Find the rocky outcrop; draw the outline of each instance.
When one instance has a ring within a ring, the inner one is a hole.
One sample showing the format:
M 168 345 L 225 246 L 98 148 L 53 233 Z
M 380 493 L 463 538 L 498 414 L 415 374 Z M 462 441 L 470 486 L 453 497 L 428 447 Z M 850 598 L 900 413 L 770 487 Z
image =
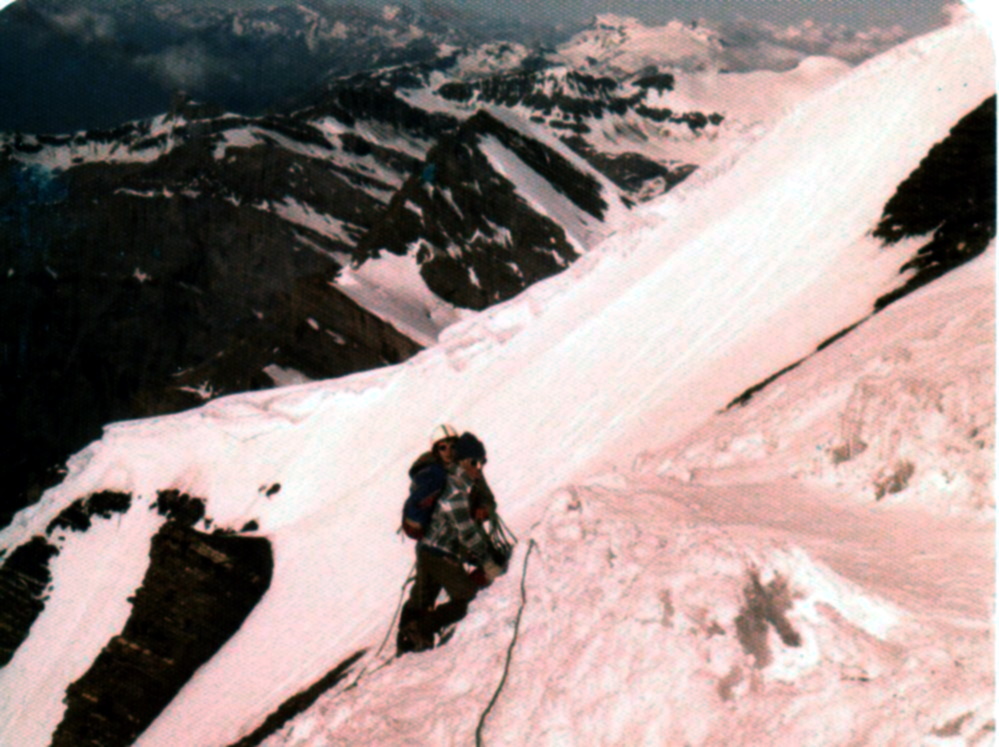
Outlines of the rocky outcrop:
M 907 237 L 933 235 L 901 268 L 900 272 L 916 271 L 901 287 L 878 299 L 875 308 L 881 308 L 982 253 L 996 234 L 996 97 L 992 96 L 958 122 L 951 130 L 947 138 L 933 147 L 917 168 L 898 188 L 885 207 L 883 216 L 873 234 L 890 246 Z
M 7 665 L 20 645 L 28 637 L 31 627 L 44 608 L 51 576 L 49 565 L 51 559 L 58 554 L 66 532 L 85 532 L 91 527 L 94 517 L 108 519 L 114 514 L 126 513 L 131 505 L 131 495 L 114 492 L 101 492 L 76 500 L 61 512 L 49 523 L 44 536 L 39 535 L 14 549 L 0 567 L 0 668 Z
M 133 610 L 121 634 L 114 636 L 84 675 L 67 688 L 65 714 L 53 736 L 53 747 L 74 747 L 90 744 L 106 747 L 132 744 L 205 661 L 211 658 L 238 629 L 269 586 L 274 565 L 269 541 L 263 538 L 220 533 L 206 534 L 171 518 L 152 539 L 149 569 L 133 600 Z
M 579 255 L 565 228 L 519 194 L 515 176 L 500 173 L 486 151 L 486 143 L 495 143 L 516 158 L 580 213 L 598 223 L 609 209 L 599 181 L 552 148 L 508 126 L 483 110 L 466 121 L 453 136 L 444 136 L 430 152 L 420 174 L 411 177 L 393 199 L 382 221 L 357 244 L 363 257 L 374 257 L 382 250 L 404 255 L 414 247 L 423 278 L 433 293 L 458 306 L 480 309 L 515 295 L 537 281 L 562 270 Z
M 638 153 L 626 153 L 615 155 L 604 154 L 594 150 L 582 137 L 575 136 L 562 139 L 598 171 L 614 182 L 617 187 L 636 201 L 641 202 L 666 193 L 693 173 L 698 167 L 692 164 L 679 164 L 671 167 Z
M 18 648 L 28 636 L 32 625 L 44 608 L 45 593 L 50 580 L 49 561 L 59 550 L 43 537 L 37 536 L 11 552 L 0 567 L 0 667 L 7 666 Z
M 50 483 L 49 468 L 97 437 L 106 422 L 174 411 L 195 405 L 216 394 L 273 386 L 264 369 L 273 364 L 315 378 L 335 376 L 405 360 L 420 346 L 347 298 L 329 283 L 352 254 L 355 240 L 375 222 L 394 186 L 379 179 L 411 168 L 414 158 L 387 148 L 363 156 L 365 164 L 381 167 L 376 177 L 345 156 L 340 140 L 330 141 L 308 121 L 295 119 L 196 118 L 207 113 L 179 107 L 166 122 L 67 138 L 13 138 L 0 151 L 0 351 L 0 413 L 7 445 L 0 471 L 9 492 L 4 497 L 0 525 Z M 70 166 L 57 170 L 46 165 L 46 155 Z M 345 141 L 354 152 L 365 146 L 357 137 Z
M 694 132 L 722 122 L 724 116 L 715 112 L 675 112 L 671 109 L 647 103 L 649 92 L 672 91 L 675 85 L 675 76 L 653 70 L 643 72 L 630 85 L 608 76 L 596 76 L 569 69 L 554 68 L 506 73 L 470 82 L 450 82 L 439 87 L 436 92 L 445 99 L 467 104 L 494 104 L 510 108 L 521 107 L 529 111 L 533 119 L 557 129 L 564 129 L 579 134 L 589 133 L 597 122 L 613 115 L 622 116 L 630 114 L 656 122 L 684 125 Z
M 627 80 L 589 74 L 577 70 L 549 67 L 508 72 L 470 81 L 456 81 L 443 84 L 437 90 L 437 95 L 465 106 L 495 105 L 522 111 L 532 122 L 545 127 L 558 135 L 626 193 L 639 201 L 664 193 L 688 176 L 697 166 L 681 163 L 663 164 L 637 152 L 620 152 L 620 144 L 634 137 L 636 150 L 649 135 L 642 133 L 643 128 L 669 140 L 669 125 L 675 125 L 695 136 L 705 131 L 717 129 L 725 118 L 718 112 L 677 111 L 661 106 L 662 94 L 675 90 L 676 80 L 674 74 L 653 68 L 641 72 Z M 604 153 L 599 149 L 606 144 L 605 139 L 615 142 L 615 154 Z
M 449 114 L 424 110 L 409 103 L 397 95 L 398 87 L 408 84 L 422 84 L 422 76 L 426 73 L 419 65 L 387 72 L 362 73 L 343 79 L 336 79 L 315 90 L 301 100 L 297 117 L 303 119 L 317 119 L 323 116 L 332 116 L 350 126 L 359 120 L 389 125 L 393 131 L 404 133 L 406 137 L 433 140 L 457 127 L 458 121 Z
M 45 533 L 50 536 L 57 532 L 63 532 L 67 531 L 84 532 L 91 528 L 93 517 L 104 518 L 111 518 L 112 514 L 127 512 L 131 505 L 131 495 L 126 493 L 110 492 L 94 493 L 85 499 L 78 499 L 71 504 L 49 523 Z

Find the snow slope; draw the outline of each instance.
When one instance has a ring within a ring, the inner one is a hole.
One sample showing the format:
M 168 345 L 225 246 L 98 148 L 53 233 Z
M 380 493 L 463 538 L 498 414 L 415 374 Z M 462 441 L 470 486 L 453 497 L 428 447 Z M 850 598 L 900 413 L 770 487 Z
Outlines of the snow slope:
M 446 329 L 439 345 L 394 368 L 326 382 L 220 399 L 189 413 L 116 425 L 72 460 L 68 477 L 0 534 L 3 547 L 14 547 L 41 531 L 73 499 L 104 488 L 130 492 L 136 503 L 124 517 L 101 523 L 99 533 L 67 538 L 55 563 L 52 593 L 29 638 L 0 675 L 0 741 L 43 746 L 60 720 L 64 691 L 122 626 L 155 521 L 145 508 L 159 490 L 173 488 L 206 498 L 214 526 L 239 528 L 252 518 L 275 548 L 274 583 L 235 636 L 196 674 L 137 743 L 141 745 L 227 745 L 257 727 L 276 706 L 361 648 L 376 648 L 388 628 L 413 549 L 394 535 L 407 467 L 432 425 L 445 419 L 481 435 L 489 451 L 488 477 L 521 544 L 512 571 L 481 596 L 449 646 L 429 655 L 404 657 L 347 692 L 335 691 L 270 743 L 469 743 L 497 685 L 514 630 L 522 633 L 502 698 L 482 722 L 490 743 L 678 743 L 709 744 L 942 743 L 953 734 L 990 738 L 991 509 L 977 508 L 977 523 L 954 524 L 894 503 L 857 506 L 814 485 L 769 482 L 760 487 L 686 485 L 669 479 L 673 445 L 704 425 L 732 398 L 867 314 L 874 298 L 896 285 L 907 247 L 882 250 L 869 234 L 895 187 L 957 120 L 994 92 L 990 40 L 971 20 L 888 52 L 796 109 L 756 145 L 688 180 L 568 270 L 506 303 Z M 945 293 L 977 299 L 967 318 L 991 319 L 992 253 L 939 282 Z M 917 318 L 932 286 L 883 312 L 887 321 Z M 96 561 L 95 541 L 134 561 L 125 574 Z M 939 357 L 963 348 L 965 338 L 939 333 Z M 912 553 L 924 553 L 928 573 L 913 572 Z M 517 626 L 521 581 L 529 601 Z M 283 490 L 271 498 L 259 488 L 277 481 Z
M 843 492 L 862 505 L 877 501 L 920 505 L 925 511 L 968 519 L 993 506 L 995 387 L 994 317 L 991 256 L 981 266 L 932 285 L 896 313 L 875 316 L 848 336 L 847 345 L 834 345 L 754 397 L 748 405 L 723 412 L 661 453 L 643 455 L 643 471 L 682 481 L 703 484 L 754 482 L 780 474 Z
M 376 259 L 367 261 L 357 267 L 345 266 L 335 281 L 336 287 L 357 303 L 386 321 L 411 339 L 425 346 L 434 345 L 442 329 L 474 313 L 447 303 L 432 293 L 420 275 L 420 268 L 412 253 L 402 257 L 385 251 Z
M 264 744 L 318 747 L 333 744 L 467 744 L 480 732 L 488 744 L 735 744 L 739 745 L 916 744 L 985 744 L 993 737 L 991 638 L 994 578 L 993 511 L 979 505 L 947 517 L 956 494 L 973 494 L 973 489 L 937 490 L 931 505 L 927 491 L 904 491 L 879 504 L 869 493 L 830 490 L 792 477 L 782 452 L 811 453 L 832 464 L 834 457 L 823 430 L 799 426 L 844 408 L 843 388 L 864 383 L 864 372 L 876 366 L 884 385 L 911 386 L 913 361 L 897 352 L 913 348 L 923 375 L 939 386 L 958 385 L 968 359 L 977 359 L 979 372 L 992 374 L 994 357 L 995 250 L 896 304 L 789 375 L 777 392 L 749 406 L 781 447 L 746 471 L 715 471 L 710 480 L 678 481 L 659 466 L 679 449 L 645 455 L 635 466 L 587 476 L 558 490 L 529 534 L 535 544 L 514 572 L 481 597 L 446 647 L 426 656 L 411 656 L 365 675 L 357 689 L 337 689 Z M 752 417 L 721 413 L 700 433 L 701 456 L 722 460 L 755 443 L 738 426 Z M 975 479 L 975 490 L 991 493 L 992 440 L 981 449 L 966 437 L 964 455 L 952 459 L 951 472 Z M 993 430 L 992 376 L 953 398 Z M 941 453 L 954 444 L 944 431 L 935 440 L 915 427 L 905 432 Z M 504 648 L 517 633 L 512 662 L 495 709 L 487 710 L 507 662 Z M 891 445 L 897 434 L 889 426 L 870 436 L 872 451 Z M 754 600 L 773 600 L 767 621 L 753 620 Z

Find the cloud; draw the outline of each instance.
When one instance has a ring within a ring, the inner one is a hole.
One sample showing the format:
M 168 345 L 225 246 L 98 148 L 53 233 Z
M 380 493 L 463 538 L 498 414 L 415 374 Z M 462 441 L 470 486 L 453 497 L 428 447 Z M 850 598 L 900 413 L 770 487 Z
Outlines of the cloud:
M 58 13 L 52 13 L 47 15 L 48 20 L 61 31 L 88 43 L 113 41 L 116 36 L 116 24 L 112 16 L 87 9 L 74 9 L 74 10 Z
M 168 47 L 154 54 L 141 55 L 133 60 L 136 66 L 149 72 L 169 88 L 189 90 L 203 89 L 213 78 L 229 76 L 232 72 L 228 63 L 219 57 L 213 56 L 202 42 L 192 41 L 183 44 Z
M 749 45 L 734 45 L 726 47 L 723 56 L 722 65 L 729 71 L 770 70 L 782 71 L 794 68 L 805 58 L 809 55 L 793 49 L 766 41 L 759 41 Z
M 826 24 L 808 20 L 788 26 L 782 26 L 763 21 L 739 20 L 720 24 L 716 27 L 726 44 L 726 62 L 732 70 L 764 69 L 783 70 L 794 66 L 803 58 L 809 56 L 831 56 L 855 64 L 889 49 L 910 36 L 900 25 L 887 28 L 873 27 L 858 32 L 841 24 Z

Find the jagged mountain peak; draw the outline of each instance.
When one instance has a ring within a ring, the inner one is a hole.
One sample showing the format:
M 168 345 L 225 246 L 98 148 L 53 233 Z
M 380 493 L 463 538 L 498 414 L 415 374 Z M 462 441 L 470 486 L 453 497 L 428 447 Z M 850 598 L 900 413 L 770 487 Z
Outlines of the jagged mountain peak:
M 564 144 L 502 110 L 480 110 L 463 122 L 452 134 L 442 137 L 430 150 L 420 172 L 410 178 L 394 198 L 383 220 L 359 242 L 358 249 L 369 262 L 376 262 L 383 251 L 411 258 L 430 289 L 439 297 L 458 306 L 480 309 L 515 295 L 540 279 L 561 271 L 604 234 L 604 224 L 611 225 L 624 209 L 614 186 Z
M 499 41 L 466 48 L 456 52 L 453 66 L 449 71 L 451 75 L 463 79 L 472 79 L 520 69 L 527 65 L 538 64 L 534 61 L 539 59 L 537 51 L 525 45 L 515 42 Z
M 148 117 L 165 108 L 173 91 L 184 90 L 202 100 L 218 103 L 229 110 L 251 115 L 287 108 L 288 102 L 305 95 L 325 79 L 375 69 L 436 60 L 454 49 L 469 48 L 493 38 L 467 20 L 460 23 L 400 6 L 396 13 L 337 3 L 286 3 L 265 7 L 230 7 L 223 3 L 208 6 L 190 3 L 69 3 L 64 0 L 47 0 L 24 6 L 19 2 L 0 18 L 0 47 L 21 66 L 19 75 L 13 76 L 9 65 L 0 81 L 6 104 L 0 115 L 0 130 L 52 133 L 113 126 L 124 120 Z

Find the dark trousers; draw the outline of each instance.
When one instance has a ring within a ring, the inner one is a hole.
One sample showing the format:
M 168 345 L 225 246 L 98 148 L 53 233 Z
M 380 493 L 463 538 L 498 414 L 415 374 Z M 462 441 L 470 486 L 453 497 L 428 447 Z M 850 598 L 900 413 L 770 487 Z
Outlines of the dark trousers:
M 445 627 L 463 618 L 467 612 L 468 604 L 476 595 L 478 588 L 460 562 L 455 559 L 433 553 L 422 548 L 417 555 L 416 578 L 409 597 L 402 610 L 399 623 L 400 629 L 415 619 L 420 630 L 426 637 L 431 637 Z M 449 598 L 446 603 L 435 607 L 436 599 L 442 589 L 446 591 Z

